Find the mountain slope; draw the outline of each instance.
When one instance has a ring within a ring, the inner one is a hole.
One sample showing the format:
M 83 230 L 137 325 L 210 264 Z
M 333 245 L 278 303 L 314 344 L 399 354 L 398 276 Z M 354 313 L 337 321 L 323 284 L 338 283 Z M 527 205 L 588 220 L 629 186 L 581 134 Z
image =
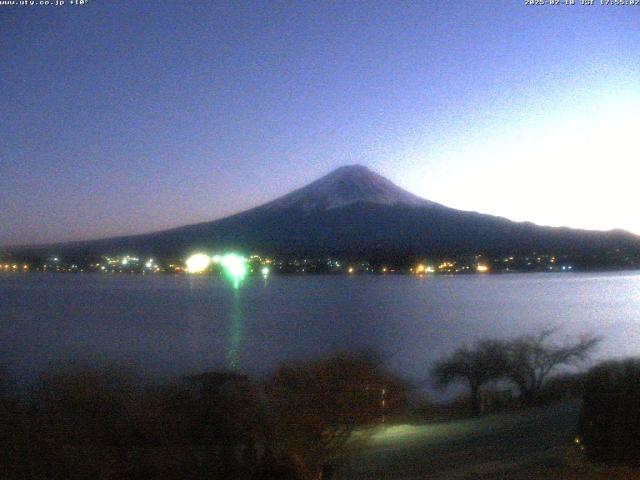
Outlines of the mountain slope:
M 346 166 L 336 170 L 309 185 L 261 206 L 220 220 L 187 226 L 151 234 L 66 244 L 64 250 L 79 253 L 130 253 L 165 255 L 185 255 L 199 249 L 215 250 L 236 249 L 283 255 L 325 255 L 367 258 L 421 255 L 453 255 L 483 253 L 493 254 L 543 252 L 588 255 L 618 249 L 640 252 L 640 238 L 623 231 L 601 232 L 536 226 L 530 223 L 519 223 L 495 216 L 456 210 L 420 198 L 398 187 L 388 180 L 362 166 Z

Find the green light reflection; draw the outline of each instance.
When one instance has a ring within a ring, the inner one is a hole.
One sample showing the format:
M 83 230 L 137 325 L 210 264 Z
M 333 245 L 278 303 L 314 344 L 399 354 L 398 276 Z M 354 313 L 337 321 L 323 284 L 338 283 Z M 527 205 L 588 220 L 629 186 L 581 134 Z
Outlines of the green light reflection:
M 229 341 L 227 353 L 227 363 L 229 368 L 235 370 L 239 368 L 239 360 L 240 346 L 243 336 L 243 315 L 241 305 L 241 298 L 240 291 L 236 285 L 234 285 L 233 296 L 233 302 L 230 314 L 229 333 Z

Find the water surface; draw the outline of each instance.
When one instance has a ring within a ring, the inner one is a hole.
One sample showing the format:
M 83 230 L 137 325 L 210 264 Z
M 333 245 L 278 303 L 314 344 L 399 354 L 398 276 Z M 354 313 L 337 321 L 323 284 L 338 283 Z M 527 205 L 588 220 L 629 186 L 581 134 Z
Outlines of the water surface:
M 506 337 L 535 331 L 550 325 L 561 327 L 562 335 L 597 334 L 605 337 L 596 358 L 640 355 L 640 273 L 486 275 L 417 277 L 399 276 L 272 276 L 266 280 L 259 277 L 248 278 L 236 289 L 223 278 L 156 275 L 47 274 L 0 274 L 0 362 L 19 374 L 27 376 L 71 363 L 132 365 L 159 378 L 213 368 L 234 368 L 259 376 L 267 373 L 283 361 L 313 357 L 337 349 L 373 348 L 384 354 L 393 369 L 415 380 L 423 378 L 430 363 L 462 344 L 483 337 Z

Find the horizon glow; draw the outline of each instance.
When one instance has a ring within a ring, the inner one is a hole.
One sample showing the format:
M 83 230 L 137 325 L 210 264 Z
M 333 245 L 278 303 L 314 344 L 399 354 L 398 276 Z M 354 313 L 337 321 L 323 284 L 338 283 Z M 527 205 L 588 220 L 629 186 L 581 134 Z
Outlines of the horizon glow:
M 636 159 L 640 146 L 640 137 L 637 133 L 637 113 L 640 109 L 640 93 L 626 91 L 587 106 L 573 105 L 522 114 L 512 114 L 513 125 L 501 128 L 496 124 L 493 136 L 473 140 L 461 149 L 451 144 L 434 161 L 434 171 L 444 176 L 449 169 L 445 158 L 454 155 L 468 159 L 464 169 L 465 175 L 456 176 L 454 190 L 431 181 L 419 183 L 420 174 L 407 175 L 406 187 L 421 196 L 428 196 L 427 190 L 436 196 L 439 202 L 453 208 L 477 211 L 505 217 L 515 221 L 529 221 L 540 225 L 559 226 L 599 230 L 624 229 L 640 235 L 640 218 L 634 213 L 640 198 L 635 179 L 640 171 Z M 427 168 L 415 167 L 428 178 Z M 576 103 L 585 98 L 576 98 Z

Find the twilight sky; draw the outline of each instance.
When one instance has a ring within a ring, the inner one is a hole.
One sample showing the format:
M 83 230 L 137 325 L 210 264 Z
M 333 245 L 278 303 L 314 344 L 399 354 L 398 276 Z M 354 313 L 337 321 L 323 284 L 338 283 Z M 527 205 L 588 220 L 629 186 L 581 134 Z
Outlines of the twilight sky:
M 414 193 L 445 205 L 545 224 L 601 229 L 622 228 L 640 233 L 640 165 L 640 7 L 636 6 L 524 6 L 524 0 L 469 2 L 300 2 L 144 1 L 90 0 L 87 6 L 0 7 L 0 245 L 83 239 L 144 232 L 217 218 L 263 203 L 345 164 L 362 163 Z

